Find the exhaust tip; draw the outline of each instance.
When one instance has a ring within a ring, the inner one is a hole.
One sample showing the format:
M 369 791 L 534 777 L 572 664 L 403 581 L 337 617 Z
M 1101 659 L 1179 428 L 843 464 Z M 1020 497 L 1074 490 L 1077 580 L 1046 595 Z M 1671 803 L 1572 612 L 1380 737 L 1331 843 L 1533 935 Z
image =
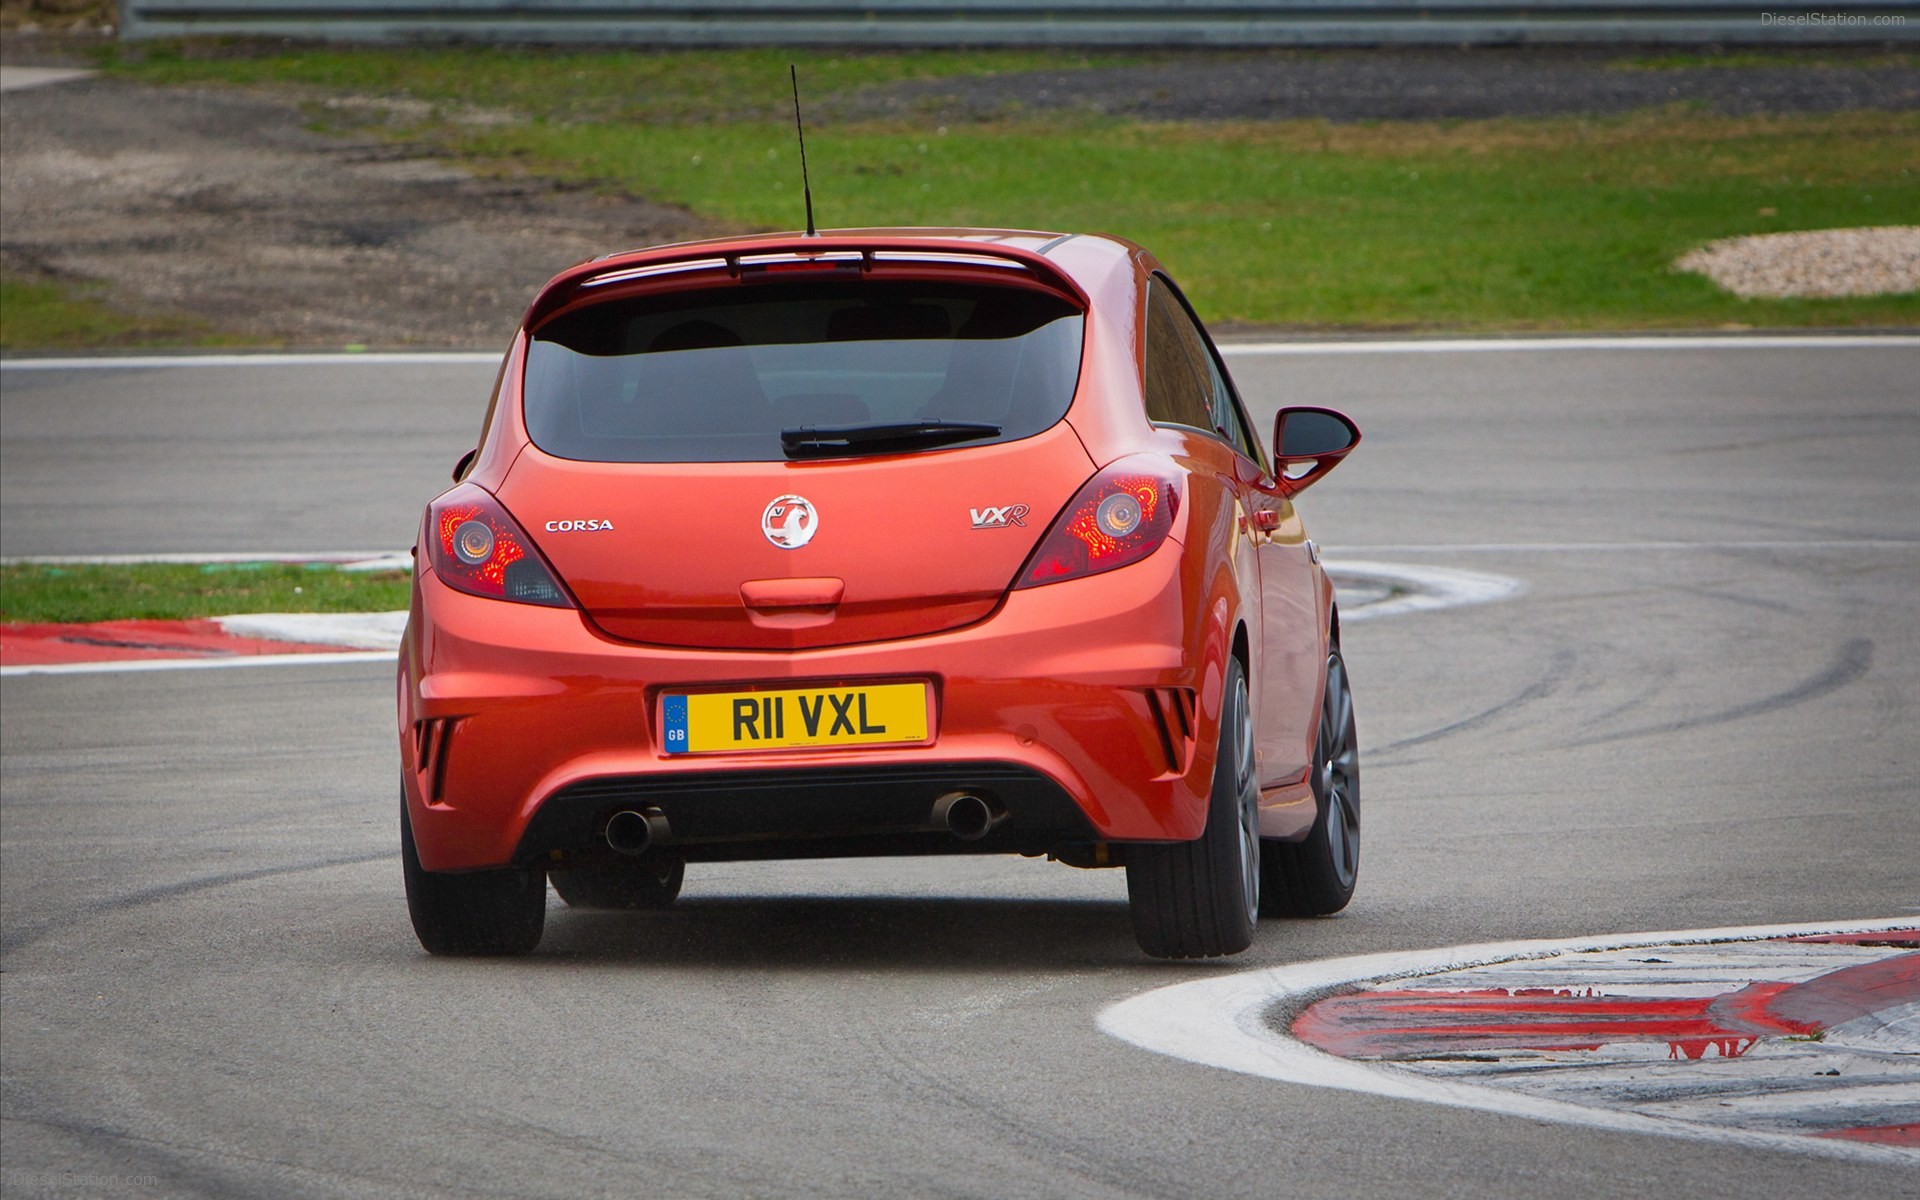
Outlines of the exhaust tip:
M 604 835 L 607 845 L 616 852 L 624 855 L 637 856 L 645 854 L 657 837 L 667 836 L 665 817 L 656 810 L 645 813 L 632 810 L 625 810 L 615 814 L 608 821 Z
M 978 841 L 1009 816 L 1005 810 L 972 793 L 954 792 L 940 797 L 935 803 L 932 814 L 934 824 L 943 826 L 962 841 Z

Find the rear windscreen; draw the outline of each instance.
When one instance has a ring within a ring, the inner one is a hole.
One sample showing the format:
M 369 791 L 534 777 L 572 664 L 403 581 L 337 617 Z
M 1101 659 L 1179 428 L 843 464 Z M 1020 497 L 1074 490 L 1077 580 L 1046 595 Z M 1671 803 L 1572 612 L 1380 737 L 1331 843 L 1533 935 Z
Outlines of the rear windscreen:
M 782 430 L 930 421 L 977 422 L 1000 426 L 1000 434 L 966 442 L 973 445 L 1030 437 L 1062 419 L 1072 399 L 1079 371 L 1083 318 L 1064 298 L 1029 290 L 983 285 L 865 279 L 829 282 L 758 284 L 606 302 L 563 315 L 538 328 L 530 345 L 524 381 L 524 421 L 536 446 L 567 459 L 618 462 L 782 461 Z

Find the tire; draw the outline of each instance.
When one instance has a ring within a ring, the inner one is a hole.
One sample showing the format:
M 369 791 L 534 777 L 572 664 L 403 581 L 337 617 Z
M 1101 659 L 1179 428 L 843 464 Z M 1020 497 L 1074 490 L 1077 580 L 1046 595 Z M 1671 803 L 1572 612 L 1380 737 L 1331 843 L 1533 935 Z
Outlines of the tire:
M 1310 779 L 1318 811 L 1309 835 L 1301 842 L 1263 841 L 1261 848 L 1261 912 L 1263 916 L 1305 917 L 1330 915 L 1347 907 L 1356 885 L 1360 846 L 1360 782 L 1357 732 L 1349 682 L 1338 646 L 1329 649 L 1326 683 Z
M 505 869 L 455 873 L 426 871 L 420 864 L 403 793 L 401 812 L 402 866 L 409 912 L 419 943 L 432 955 L 465 956 L 521 955 L 536 948 L 543 932 L 546 898 L 545 873 L 538 870 Z
M 1247 681 L 1239 660 L 1230 660 L 1220 725 L 1219 746 L 1206 830 L 1193 842 L 1133 847 L 1126 870 L 1130 907 L 1136 939 L 1145 953 L 1160 958 L 1203 958 L 1237 953 L 1249 947 L 1259 909 L 1260 849 L 1252 724 Z
M 681 889 L 685 868 L 684 859 L 650 853 L 629 864 L 594 865 L 553 872 L 549 877 L 554 890 L 569 907 L 581 909 L 634 910 L 663 909 L 672 905 Z

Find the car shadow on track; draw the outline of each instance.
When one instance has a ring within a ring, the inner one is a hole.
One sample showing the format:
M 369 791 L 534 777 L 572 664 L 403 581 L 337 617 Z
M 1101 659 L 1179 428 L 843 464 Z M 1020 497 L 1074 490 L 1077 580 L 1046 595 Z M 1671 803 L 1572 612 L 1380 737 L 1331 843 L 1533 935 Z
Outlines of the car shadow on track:
M 1111 901 L 958 898 L 767 897 L 684 900 L 670 910 L 654 912 L 595 912 L 550 908 L 543 945 L 533 959 L 592 960 L 662 966 L 714 966 L 948 969 L 1133 965 L 1147 963 L 1133 939 L 1125 905 Z

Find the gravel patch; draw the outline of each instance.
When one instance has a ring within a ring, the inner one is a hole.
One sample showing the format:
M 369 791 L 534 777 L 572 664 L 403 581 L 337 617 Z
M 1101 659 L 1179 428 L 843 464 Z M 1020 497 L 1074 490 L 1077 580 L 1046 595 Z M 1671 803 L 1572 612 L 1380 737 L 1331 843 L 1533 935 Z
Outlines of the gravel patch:
M 307 130 L 309 117 L 296 100 L 244 92 L 159 89 L 96 78 L 7 94 L 0 116 L 0 210 L 5 217 L 0 259 L 9 274 L 31 280 L 106 281 L 115 307 L 198 316 L 222 332 L 301 346 L 426 346 L 496 350 L 505 345 L 534 291 L 558 269 L 608 251 L 719 232 L 712 223 L 673 206 L 526 179 L 487 179 L 432 157 L 424 149 L 363 136 L 327 137 Z
M 1832 298 L 1880 295 L 1920 291 L 1920 226 L 1890 226 L 1767 234 L 1718 240 L 1684 255 L 1673 264 L 1678 270 L 1701 273 L 1722 288 L 1744 298 Z

